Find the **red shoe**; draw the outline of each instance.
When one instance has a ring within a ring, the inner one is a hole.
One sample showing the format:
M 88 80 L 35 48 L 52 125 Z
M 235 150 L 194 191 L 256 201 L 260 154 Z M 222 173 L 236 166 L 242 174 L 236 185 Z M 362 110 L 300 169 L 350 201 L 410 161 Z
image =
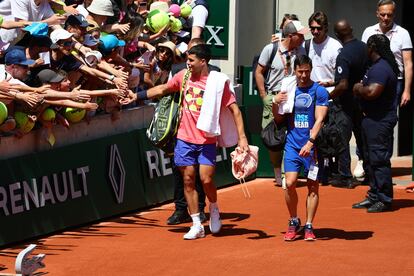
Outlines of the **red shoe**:
M 297 235 L 300 229 L 300 219 L 299 219 L 296 221 L 292 220 L 289 220 L 289 226 L 287 231 L 284 236 L 284 240 L 287 241 L 294 241 L 297 237 Z
M 304 240 L 307 241 L 315 241 L 316 239 L 315 235 L 314 234 L 313 229 L 311 225 L 306 225 L 305 228 L 305 236 Z

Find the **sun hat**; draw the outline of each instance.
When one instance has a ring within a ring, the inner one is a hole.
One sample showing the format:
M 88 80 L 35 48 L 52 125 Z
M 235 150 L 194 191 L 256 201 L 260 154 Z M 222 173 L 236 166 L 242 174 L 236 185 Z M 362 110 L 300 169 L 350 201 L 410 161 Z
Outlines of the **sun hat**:
M 169 7 L 167 3 L 166 2 L 156 1 L 157 2 L 153 2 L 150 6 L 150 11 L 157 10 L 162 11 L 168 13 L 169 11 Z
M 108 16 L 114 16 L 114 14 L 111 1 L 109 0 L 93 0 L 90 6 L 87 7 L 87 10 L 92 13 L 99 15 Z
M 156 46 L 158 47 L 156 48 L 163 47 L 170 49 L 175 56 L 176 52 L 176 46 L 173 42 L 169 41 L 165 41 L 167 42 L 160 43 Z
M 27 66 L 31 65 L 35 63 L 35 61 L 31 59 L 27 59 L 26 55 L 24 50 L 19 48 L 14 48 L 6 53 L 5 58 L 5 64 L 8 65 L 20 65 Z

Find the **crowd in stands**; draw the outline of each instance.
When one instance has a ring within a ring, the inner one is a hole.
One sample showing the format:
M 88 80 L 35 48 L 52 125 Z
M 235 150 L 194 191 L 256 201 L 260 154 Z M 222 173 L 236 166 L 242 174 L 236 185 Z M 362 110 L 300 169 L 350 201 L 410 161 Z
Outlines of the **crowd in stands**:
M 0 136 L 15 136 L 20 137 L 37 128 L 50 128 L 57 123 L 66 127 L 83 120 L 88 120 L 97 114 L 111 114 L 113 120 L 118 119 L 123 108 L 129 108 L 137 105 L 136 92 L 167 82 L 173 64 L 184 61 L 188 42 L 193 38 L 199 38 L 208 15 L 207 4 L 203 1 L 98 0 L 5 0 L 0 2 Z

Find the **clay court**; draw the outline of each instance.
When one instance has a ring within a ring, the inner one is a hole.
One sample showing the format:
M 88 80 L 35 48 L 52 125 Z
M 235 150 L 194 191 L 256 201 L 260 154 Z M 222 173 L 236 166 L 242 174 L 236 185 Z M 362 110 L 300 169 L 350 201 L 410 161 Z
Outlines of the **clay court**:
M 414 219 L 414 194 L 405 192 L 404 186 L 411 184 L 411 159 L 407 157 L 393 160 L 395 201 L 391 212 L 369 214 L 364 210 L 351 209 L 351 204 L 363 199 L 368 186 L 359 186 L 353 190 L 324 186 L 320 190 L 321 199 L 318 213 L 314 224 L 317 241 L 307 242 L 300 238 L 293 242 L 283 242 L 283 234 L 287 228 L 288 216 L 282 189 L 274 186 L 272 179 L 257 179 L 247 183 L 253 198 L 245 199 L 239 185 L 222 189 L 218 192 L 223 222 L 223 229 L 217 237 L 210 234 L 206 225 L 206 238 L 192 241 L 183 241 L 182 236 L 188 229 L 188 225 L 168 226 L 165 222 L 174 209 L 173 203 L 168 204 L 68 231 L 0 250 L 0 275 L 14 272 L 14 263 L 17 253 L 30 243 L 36 243 L 38 246 L 34 253 L 46 253 L 46 267 L 38 271 L 37 275 L 203 275 L 213 274 L 218 275 L 376 275 L 414 275 L 414 261 L 413 257 L 414 239 L 413 227 Z M 298 187 L 300 216 L 304 219 L 304 200 L 307 190 L 305 186 Z

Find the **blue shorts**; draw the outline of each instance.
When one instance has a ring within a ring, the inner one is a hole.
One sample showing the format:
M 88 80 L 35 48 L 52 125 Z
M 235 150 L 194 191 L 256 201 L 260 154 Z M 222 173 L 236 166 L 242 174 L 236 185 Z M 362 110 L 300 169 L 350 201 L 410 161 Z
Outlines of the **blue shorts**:
M 304 174 L 307 176 L 309 169 L 310 165 L 315 163 L 313 155 L 314 154 L 313 150 L 308 157 L 302 157 L 298 155 L 300 151 L 288 146 L 285 146 L 284 159 L 284 171 L 287 172 L 298 172 L 298 174 L 301 170 L 302 166 L 304 167 Z
M 215 166 L 216 162 L 216 144 L 208 144 L 202 145 L 194 144 L 178 139 L 174 151 L 174 161 L 175 165 L 180 167 L 183 166 L 202 165 L 206 165 Z

